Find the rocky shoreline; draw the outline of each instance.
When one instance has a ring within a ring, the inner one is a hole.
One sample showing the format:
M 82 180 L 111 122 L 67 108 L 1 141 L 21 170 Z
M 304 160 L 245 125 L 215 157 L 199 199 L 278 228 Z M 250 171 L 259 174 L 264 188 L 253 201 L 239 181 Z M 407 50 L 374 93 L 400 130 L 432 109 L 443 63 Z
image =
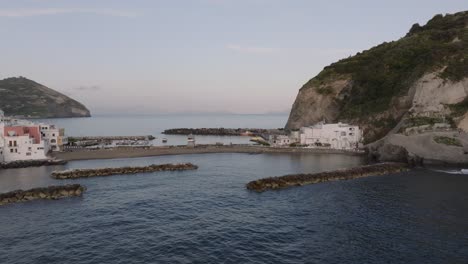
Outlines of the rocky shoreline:
M 5 163 L 0 163 L 0 169 L 9 169 L 20 168 L 35 167 L 46 166 L 59 165 L 63 165 L 67 163 L 67 161 L 66 160 L 56 159 L 52 159 L 48 160 L 29 160 L 17 161 Z
M 294 186 L 299 186 L 324 182 L 331 181 L 355 179 L 365 177 L 376 176 L 394 173 L 400 173 L 409 169 L 407 164 L 403 163 L 381 163 L 377 164 L 369 165 L 346 169 L 309 174 L 297 174 L 266 178 L 250 182 L 246 185 L 246 189 L 261 192 L 268 190 L 273 190 L 291 187 Z
M 145 173 L 163 171 L 171 171 L 194 170 L 199 167 L 191 163 L 182 163 L 180 164 L 165 164 L 157 165 L 155 164 L 147 166 L 135 167 L 128 167 L 108 168 L 86 169 L 77 169 L 61 171 L 56 171 L 52 172 L 51 176 L 56 179 L 70 179 L 83 178 L 115 175 L 130 174 Z
M 27 190 L 17 190 L 6 193 L 0 194 L 0 205 L 23 202 L 41 199 L 45 199 L 54 200 L 68 197 L 81 196 L 86 189 L 85 187 L 78 184 L 71 184 L 69 185 L 44 187 Z

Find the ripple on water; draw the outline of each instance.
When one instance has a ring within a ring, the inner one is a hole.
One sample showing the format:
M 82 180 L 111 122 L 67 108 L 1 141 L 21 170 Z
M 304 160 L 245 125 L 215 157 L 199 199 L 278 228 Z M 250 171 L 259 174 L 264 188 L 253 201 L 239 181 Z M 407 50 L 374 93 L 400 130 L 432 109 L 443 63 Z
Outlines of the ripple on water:
M 200 166 L 200 170 L 183 172 L 168 172 L 83 179 L 73 181 L 87 186 L 88 190 L 83 197 L 56 201 L 36 201 L 29 203 L 9 205 L 0 208 L 0 255 L 4 263 L 273 263 L 468 263 L 468 177 L 423 170 L 417 170 L 402 174 L 365 178 L 350 181 L 332 182 L 258 194 L 245 189 L 244 184 L 257 178 L 293 173 L 318 171 L 358 165 L 363 162 L 359 157 L 328 155 L 280 155 L 208 154 L 134 159 L 72 162 L 62 168 L 83 167 L 176 162 L 191 162 Z M 41 169 L 33 170 L 9 170 L 0 172 L 0 188 L 6 189 L 22 186 L 38 186 L 58 183 L 48 177 L 48 170 Z

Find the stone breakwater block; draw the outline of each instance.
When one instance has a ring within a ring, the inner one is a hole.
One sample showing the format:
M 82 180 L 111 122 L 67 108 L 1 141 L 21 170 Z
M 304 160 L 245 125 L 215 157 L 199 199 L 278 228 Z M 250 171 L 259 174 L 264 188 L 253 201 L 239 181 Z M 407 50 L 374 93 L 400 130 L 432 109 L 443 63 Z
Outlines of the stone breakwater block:
M 297 174 L 266 178 L 249 182 L 246 186 L 247 189 L 259 192 L 262 192 L 268 190 L 272 190 L 285 188 L 293 186 L 300 186 L 304 185 L 330 181 L 345 180 L 349 180 L 364 177 L 376 176 L 395 173 L 400 173 L 409 169 L 407 164 L 403 163 L 380 163 L 378 164 L 369 165 L 346 169 L 309 174 Z
M 128 167 L 108 168 L 86 169 L 77 169 L 61 171 L 56 171 L 52 172 L 51 176 L 56 179 L 71 179 L 92 177 L 130 174 L 145 173 L 163 171 L 171 171 L 194 170 L 199 167 L 191 163 L 183 163 L 181 164 L 163 164 L 157 165 L 155 164 L 147 166 L 135 167 Z
M 86 189 L 87 188 L 79 184 L 68 184 L 70 185 L 44 187 L 36 188 L 28 190 L 17 190 L 6 193 L 0 194 L 0 205 L 4 205 L 12 203 L 16 203 L 30 201 L 40 199 L 44 199 L 55 200 L 68 197 L 81 196 Z
M 46 166 L 59 165 L 63 165 L 67 163 L 67 161 L 63 160 L 58 160 L 53 159 L 49 160 L 32 160 L 16 161 L 5 163 L 0 163 L 0 169 L 9 169 L 18 168 L 35 167 Z

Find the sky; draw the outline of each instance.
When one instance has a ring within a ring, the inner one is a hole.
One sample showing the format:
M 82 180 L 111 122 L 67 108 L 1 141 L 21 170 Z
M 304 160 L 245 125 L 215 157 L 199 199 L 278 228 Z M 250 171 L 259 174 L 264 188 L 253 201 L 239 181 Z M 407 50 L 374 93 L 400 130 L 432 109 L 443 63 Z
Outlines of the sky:
M 405 35 L 413 23 L 424 24 L 435 15 L 468 10 L 468 0 L 397 0 L 387 1 L 363 0 L 114 0 L 0 0 L 0 78 L 23 76 L 70 96 L 85 104 L 93 114 L 224 113 L 255 114 L 289 112 L 300 87 L 331 63 L 386 41 L 396 40 Z

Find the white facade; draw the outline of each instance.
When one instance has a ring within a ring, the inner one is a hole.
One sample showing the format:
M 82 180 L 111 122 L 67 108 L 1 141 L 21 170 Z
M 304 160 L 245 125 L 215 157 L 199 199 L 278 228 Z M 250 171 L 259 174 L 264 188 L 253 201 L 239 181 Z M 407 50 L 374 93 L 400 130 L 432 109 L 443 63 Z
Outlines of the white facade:
M 40 143 L 35 143 L 34 140 L 29 137 L 29 135 L 22 136 L 4 136 L 3 160 L 0 162 L 9 162 L 21 160 L 36 160 L 47 159 L 46 152 L 47 154 L 47 146 L 45 141 L 41 140 Z
M 54 125 L 42 124 L 40 124 L 40 129 L 42 137 L 43 140 L 47 141 L 48 145 L 50 146 L 50 150 L 55 151 L 61 151 L 63 148 L 63 142 L 64 130 L 58 128 Z
M 48 159 L 47 154 L 52 148 L 55 150 L 61 150 L 63 134 L 63 130 L 58 129 L 51 125 L 36 124 L 26 120 L 14 119 L 6 117 L 0 109 L 0 162 L 9 162 L 23 160 L 33 160 Z
M 328 147 L 333 149 L 337 149 L 350 150 L 357 149 L 362 140 L 362 132 L 358 126 L 354 126 L 347 124 L 342 123 L 330 124 L 326 124 L 320 123 L 313 126 L 301 128 L 300 133 L 300 141 L 301 145 L 306 145 L 312 147 Z

